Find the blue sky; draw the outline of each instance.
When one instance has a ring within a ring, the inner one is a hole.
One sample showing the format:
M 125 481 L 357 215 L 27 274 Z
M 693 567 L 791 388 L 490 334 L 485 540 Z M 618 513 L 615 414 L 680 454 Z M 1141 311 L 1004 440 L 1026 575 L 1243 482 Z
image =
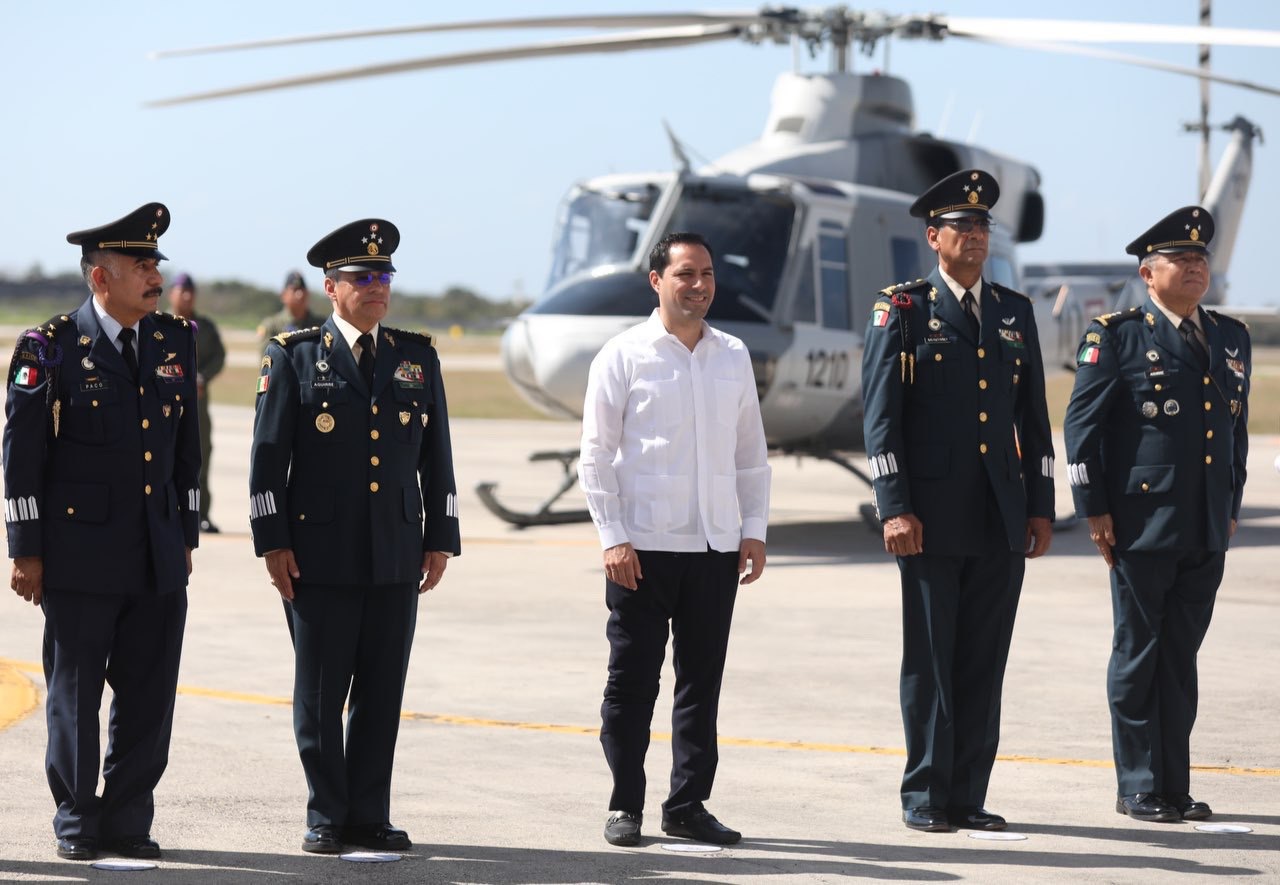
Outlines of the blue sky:
M 637 0 L 564 0 L 547 4 L 479 0 L 462 6 L 389 0 L 375 5 L 306 0 L 153 4 L 128 15 L 118 6 L 52 1 L 9 7 L 0 72 L 7 122 L 0 152 L 0 270 L 21 273 L 37 262 L 47 270 L 71 269 L 77 258 L 64 233 L 113 219 L 151 199 L 168 203 L 175 221 L 163 243 L 171 272 L 187 270 L 197 277 L 237 277 L 274 289 L 320 235 L 366 214 L 392 219 L 402 230 L 398 285 L 410 291 L 436 291 L 458 283 L 497 297 L 538 294 L 545 279 L 554 212 L 572 182 L 602 173 L 670 169 L 663 119 L 701 155 L 711 159 L 756 138 L 765 120 L 772 80 L 793 63 L 790 48 L 729 43 L 615 55 L 518 62 L 408 74 L 160 110 L 143 109 L 143 101 L 258 79 L 583 33 L 539 32 L 399 37 L 167 61 L 148 61 L 149 50 L 291 34 L 455 19 L 598 11 L 666 11 L 678 4 Z M 1123 259 L 1123 245 L 1168 211 L 1196 200 L 1196 138 L 1180 130 L 1198 111 L 1195 81 L 1098 61 L 985 46 L 954 39 L 938 44 L 893 42 L 888 70 L 912 82 L 919 128 L 978 144 L 1033 163 L 1042 173 L 1048 214 L 1045 237 L 1020 253 L 1023 261 Z M 1270 142 L 1257 148 L 1255 175 L 1232 270 L 1231 300 L 1246 304 L 1280 304 L 1271 276 L 1274 224 L 1266 210 L 1280 187 L 1280 148 Z M 1144 22 L 1157 7 L 1179 24 L 1195 23 L 1196 0 L 1054 4 L 985 0 L 929 3 L 874 2 L 867 8 L 973 16 L 1027 16 Z M 1280 139 L 1280 99 L 1214 85 L 1214 117 L 1219 123 L 1240 112 Z M 1280 50 L 1218 48 L 1213 55 L 1217 71 L 1280 86 Z M 1280 29 L 1280 4 L 1218 0 L 1215 25 Z M 1115 50 L 1194 65 L 1194 47 L 1113 46 Z M 691 3 L 691 9 L 743 9 L 749 3 Z M 856 62 L 863 71 L 884 65 L 879 55 Z M 1214 159 L 1226 142 L 1214 138 Z

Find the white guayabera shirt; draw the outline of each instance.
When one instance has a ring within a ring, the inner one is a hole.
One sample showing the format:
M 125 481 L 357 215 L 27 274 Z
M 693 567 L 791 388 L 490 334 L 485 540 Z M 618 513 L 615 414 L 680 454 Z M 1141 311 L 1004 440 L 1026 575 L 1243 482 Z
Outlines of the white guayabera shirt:
M 637 549 L 674 552 L 737 551 L 743 537 L 765 541 L 771 476 L 752 366 L 744 343 L 703 323 L 703 334 L 692 352 L 665 329 L 656 309 L 648 320 L 609 340 L 592 362 L 585 399 L 579 477 L 604 549 L 629 542 Z

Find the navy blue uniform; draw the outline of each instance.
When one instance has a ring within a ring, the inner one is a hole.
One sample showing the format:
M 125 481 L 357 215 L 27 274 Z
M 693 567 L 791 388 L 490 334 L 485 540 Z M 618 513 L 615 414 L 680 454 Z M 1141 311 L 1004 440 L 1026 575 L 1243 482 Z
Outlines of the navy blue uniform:
M 1196 655 L 1209 624 L 1233 520 L 1238 519 L 1246 473 L 1250 340 L 1242 322 L 1199 308 L 1199 324 L 1207 340 L 1207 369 L 1150 297 L 1144 306 L 1093 320 L 1082 339 L 1075 384 L 1064 424 L 1070 479 L 1077 513 L 1083 517 L 1110 514 L 1115 527 L 1114 566 L 1110 573 L 1116 633 L 1107 677 L 1119 794 L 1181 794 L 1189 792 L 1189 739 L 1197 706 Z
M 1032 307 L 1024 295 L 983 282 L 980 336 L 975 340 L 963 309 L 936 269 L 928 279 L 884 290 L 875 305 L 866 335 L 863 361 L 864 431 L 877 509 L 882 520 L 913 513 L 923 524 L 923 554 L 898 557 L 903 592 L 904 654 L 900 688 L 908 757 L 902 788 L 903 807 L 971 808 L 983 805 L 997 746 L 1002 681 L 1024 569 L 1028 517 L 1053 517 L 1053 450 L 1044 392 L 1043 369 Z
M 45 767 L 58 809 L 53 823 L 58 837 L 108 838 L 147 834 L 153 818 L 152 792 L 166 765 L 186 607 L 187 549 L 197 547 L 200 461 L 195 375 L 195 335 L 186 321 L 160 312 L 142 317 L 138 337 L 139 380 L 135 382 L 115 344 L 103 333 L 91 299 L 79 308 L 21 336 L 10 368 L 4 437 L 5 500 L 9 556 L 43 558 L 44 661 L 49 741 Z M 113 689 L 111 740 L 103 766 L 104 793 L 98 798 L 99 708 L 105 679 Z
M 362 826 L 388 823 L 392 763 L 425 551 L 461 552 L 446 400 L 437 357 L 428 337 L 384 327 L 379 328 L 372 391 L 366 386 L 349 347 L 331 317 L 322 327 L 278 336 L 268 345 L 259 384 L 251 458 L 251 524 L 256 554 L 292 548 L 301 576 L 285 609 L 295 648 L 295 731 L 309 786 L 308 825 Z M 350 713 L 344 754 L 342 710 L 349 694 Z

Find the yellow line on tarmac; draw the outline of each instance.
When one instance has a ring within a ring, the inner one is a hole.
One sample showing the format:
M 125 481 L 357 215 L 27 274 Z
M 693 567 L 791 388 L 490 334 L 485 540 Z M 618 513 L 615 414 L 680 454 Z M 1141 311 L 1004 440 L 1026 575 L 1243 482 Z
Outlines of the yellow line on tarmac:
M 600 729 L 593 727 L 517 721 L 409 711 L 402 711 L 401 718 L 412 721 L 464 727 L 504 729 L 595 737 Z M 901 748 L 733 737 L 722 735 L 718 738 L 720 746 L 728 746 L 810 752 L 903 757 L 906 752 Z M 191 686 L 178 686 L 178 694 L 259 705 L 292 706 L 291 698 L 252 693 L 227 691 Z M 1001 754 L 997 758 L 1003 761 L 1031 764 L 1097 768 L 1112 768 L 1112 761 L 1042 757 L 1010 754 Z M 1199 772 L 1262 777 L 1280 777 L 1280 768 L 1258 768 L 1237 766 L 1191 765 L 1192 770 Z M 40 672 L 40 666 L 30 663 L 0 659 L 0 677 L 6 672 L 6 665 L 13 669 Z M 651 739 L 669 742 L 672 735 L 662 732 L 654 732 Z M 0 723 L 4 722 L 4 709 L 0 706 Z
M 39 699 L 36 687 L 32 681 L 20 673 L 16 667 L 9 666 L 7 661 L 0 660 L 0 732 L 19 721 L 38 706 Z

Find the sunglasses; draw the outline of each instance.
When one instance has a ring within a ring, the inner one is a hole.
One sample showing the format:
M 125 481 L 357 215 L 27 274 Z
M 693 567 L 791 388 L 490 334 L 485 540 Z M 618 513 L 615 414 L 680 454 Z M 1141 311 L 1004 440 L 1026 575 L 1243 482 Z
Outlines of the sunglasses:
M 389 286 L 393 279 L 395 273 L 385 272 L 380 273 L 370 272 L 365 272 L 353 276 L 350 281 L 356 288 L 365 288 L 375 281 L 379 282 L 382 286 Z
M 951 228 L 962 234 L 968 234 L 976 230 L 987 233 L 995 226 L 994 222 L 988 219 L 968 217 L 967 218 L 943 220 L 942 224 Z

